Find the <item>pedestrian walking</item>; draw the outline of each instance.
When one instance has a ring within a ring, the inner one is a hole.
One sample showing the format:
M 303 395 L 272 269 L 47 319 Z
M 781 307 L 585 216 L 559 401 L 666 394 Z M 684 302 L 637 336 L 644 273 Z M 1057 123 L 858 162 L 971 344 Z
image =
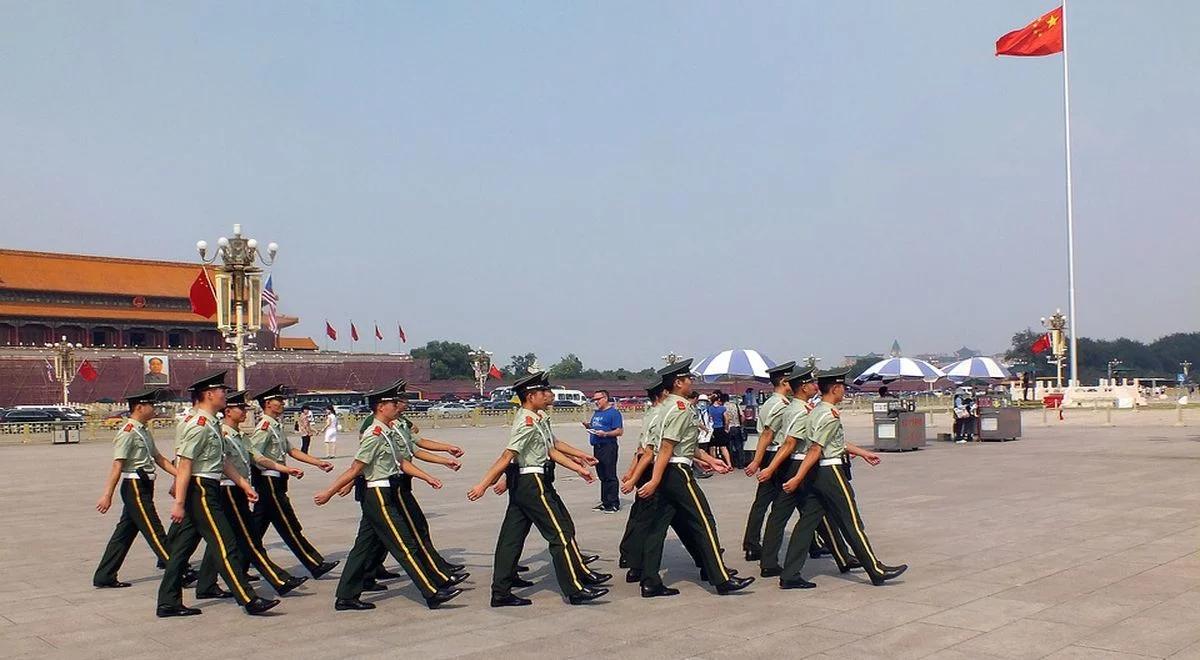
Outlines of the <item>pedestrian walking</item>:
M 301 451 L 309 454 L 311 439 L 313 435 L 313 415 L 310 408 L 307 404 L 302 406 L 301 410 L 297 418 L 297 422 L 296 429 L 301 437 Z
M 712 430 L 711 448 L 710 452 L 714 457 L 722 459 L 725 463 L 733 465 L 729 447 L 730 442 L 728 431 L 729 413 L 726 403 L 726 396 L 719 391 L 715 391 L 707 411 Z
M 334 408 L 330 405 L 326 410 L 324 430 L 325 458 L 328 459 L 335 458 L 336 450 L 337 435 L 339 430 L 339 424 L 338 417 Z
M 596 408 L 589 422 L 582 423 L 588 431 L 593 454 L 597 461 L 596 469 L 600 484 L 600 503 L 593 509 L 605 513 L 615 513 L 620 510 L 619 483 L 617 475 L 618 451 L 618 440 L 623 434 L 623 421 L 621 413 L 613 404 L 608 391 L 598 390 L 592 394 L 592 401 Z

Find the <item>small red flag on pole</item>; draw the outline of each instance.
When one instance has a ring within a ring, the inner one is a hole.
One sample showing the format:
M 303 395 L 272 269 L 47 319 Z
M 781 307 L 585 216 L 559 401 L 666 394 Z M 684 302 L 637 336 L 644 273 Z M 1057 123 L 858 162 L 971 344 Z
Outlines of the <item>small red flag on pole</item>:
M 332 340 L 337 341 L 337 333 L 335 329 L 331 325 L 327 320 L 326 325 L 326 335 Z
M 402 342 L 406 343 L 406 336 L 402 327 L 398 323 L 398 333 L 399 337 Z
M 488 374 L 489 378 L 500 379 L 502 378 L 502 374 L 498 367 L 493 364 L 490 369 Z
M 355 326 L 352 321 L 350 325 L 351 331 L 351 337 L 353 341 L 357 342 L 359 339 L 359 337 Z
M 1023 56 L 1043 56 L 1063 52 L 1064 48 L 1063 8 L 1059 7 L 1035 20 L 1025 27 L 1008 33 L 999 38 L 996 43 L 996 55 Z
M 1051 348 L 1051 342 L 1048 334 L 1043 334 L 1038 339 L 1031 347 L 1032 353 L 1039 354 Z
M 82 377 L 85 381 L 92 382 L 96 380 L 99 374 L 97 370 L 93 367 L 89 361 L 85 360 L 80 365 L 78 369 L 78 375 Z
M 375 336 L 377 340 L 383 340 L 384 338 L 377 324 L 375 324 Z
M 205 269 L 202 268 L 190 288 L 189 297 L 192 311 L 197 314 L 209 319 L 217 313 L 217 302 L 212 285 L 209 280 Z

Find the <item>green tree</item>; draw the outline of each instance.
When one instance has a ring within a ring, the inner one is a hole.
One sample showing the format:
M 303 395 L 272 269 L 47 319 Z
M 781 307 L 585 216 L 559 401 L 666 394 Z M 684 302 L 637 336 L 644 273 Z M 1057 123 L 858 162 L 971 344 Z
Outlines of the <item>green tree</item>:
M 416 359 L 428 359 L 430 363 L 430 375 L 433 380 L 445 380 L 459 378 L 473 378 L 473 371 L 468 354 L 472 349 L 469 345 L 446 341 L 430 341 L 424 347 L 413 349 L 410 354 Z
M 514 355 L 510 357 L 510 364 L 503 370 L 509 375 L 518 378 L 527 374 L 537 359 L 536 355 L 532 352 L 522 355 Z
M 573 353 L 569 353 L 561 358 L 559 362 L 550 367 L 548 371 L 551 378 L 564 379 L 579 379 L 584 371 L 584 367 L 581 359 Z

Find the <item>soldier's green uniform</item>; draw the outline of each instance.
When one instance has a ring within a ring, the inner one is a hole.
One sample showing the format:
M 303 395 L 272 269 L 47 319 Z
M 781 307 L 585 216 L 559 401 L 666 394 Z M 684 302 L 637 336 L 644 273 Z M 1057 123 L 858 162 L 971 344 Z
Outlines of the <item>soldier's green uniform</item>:
M 93 584 L 98 587 L 124 585 L 118 581 L 117 574 L 136 536 L 141 533 L 161 564 L 165 565 L 169 557 L 166 535 L 154 505 L 153 488 L 156 475 L 156 459 L 160 455 L 149 430 L 142 422 L 129 418 L 120 425 L 114 439 L 113 460 L 122 460 L 119 488 L 123 507 L 122 512 L 93 577 Z M 141 402 L 153 402 L 156 390 L 127 398 L 132 405 Z
M 749 512 L 743 540 L 743 548 L 749 560 L 761 554 L 763 548 L 761 538 L 764 521 L 769 508 L 778 495 L 780 488 L 775 479 L 758 483 L 753 501 Z M 791 399 L 775 392 L 760 406 L 757 418 L 757 428 L 760 438 L 765 429 L 770 429 L 774 434 L 760 466 L 765 467 L 773 460 L 783 438 L 779 435 L 782 428 L 785 411 Z M 768 373 L 774 379 L 790 373 L 796 364 L 790 361 L 770 369 Z
M 319 577 L 333 567 L 305 536 L 288 494 L 288 476 L 273 470 L 261 470 L 252 465 L 253 484 L 260 497 L 253 511 L 253 531 L 260 546 L 268 527 L 273 525 L 277 532 L 294 555 L 314 577 Z M 286 464 L 288 454 L 292 449 L 282 422 L 264 414 L 250 438 L 249 445 L 252 450 L 278 463 Z M 255 396 L 261 406 L 266 400 L 282 396 L 283 386 L 276 386 Z
M 579 548 L 576 536 L 576 527 L 568 508 L 553 485 L 555 481 L 557 464 L 552 461 L 548 460 L 545 464 L 544 482 L 548 486 L 547 495 L 557 507 L 561 515 L 560 522 L 568 538 L 568 550 L 572 556 L 579 571 L 590 579 L 593 577 L 593 573 L 586 565 L 599 558 L 597 555 L 584 556 Z M 543 410 L 540 414 L 552 446 L 556 437 L 552 429 L 551 416 Z M 520 478 L 518 472 L 516 478 Z

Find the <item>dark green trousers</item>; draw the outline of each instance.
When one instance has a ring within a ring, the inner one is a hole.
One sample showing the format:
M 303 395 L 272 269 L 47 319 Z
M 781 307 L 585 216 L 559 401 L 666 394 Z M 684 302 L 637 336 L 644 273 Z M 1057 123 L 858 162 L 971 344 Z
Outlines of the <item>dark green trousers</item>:
M 762 548 L 761 536 L 764 522 L 768 509 L 777 497 L 779 489 L 778 483 L 772 479 L 765 482 L 760 482 L 756 489 L 755 496 L 748 515 L 747 523 L 743 539 L 743 550 L 747 552 L 761 552 Z M 775 452 L 767 451 L 762 465 L 769 465 L 775 456 Z
M 638 497 L 630 508 L 629 515 L 624 535 L 620 543 L 620 557 L 631 570 L 641 571 L 643 564 L 643 549 L 653 518 L 655 495 L 648 499 Z M 677 513 L 670 525 L 683 544 L 697 567 L 703 567 L 703 554 L 696 544 L 696 539 L 691 535 L 686 533 L 684 513 Z M 636 485 L 639 488 L 651 479 L 650 468 L 643 472 Z
M 185 519 L 179 524 L 174 544 L 169 550 L 169 559 L 158 593 L 158 605 L 182 605 L 182 582 L 188 559 L 202 538 L 215 555 L 218 570 L 239 604 L 244 605 L 258 596 L 248 582 L 228 506 L 222 496 L 218 480 L 192 476 L 185 504 Z
M 577 542 L 576 529 L 571 514 L 554 486 L 555 478 L 555 466 L 554 462 L 547 462 L 544 483 L 548 489 L 549 494 L 557 505 L 561 513 L 564 530 L 568 536 L 568 549 L 573 556 L 577 567 L 584 573 L 591 575 L 590 569 L 583 564 L 583 558 Z
M 579 593 L 584 587 L 581 577 L 587 570 L 576 556 L 577 550 L 572 548 L 573 538 L 569 536 L 565 522 L 568 517 L 551 487 L 547 485 L 543 474 L 521 474 L 515 483 L 509 482 L 509 501 L 498 537 L 494 560 L 492 595 L 502 596 L 511 593 L 512 583 L 524 544 L 531 527 L 536 527 L 548 544 L 558 583 L 564 595 L 569 596 Z
M 805 547 L 790 547 L 781 577 L 786 580 L 800 575 L 807 556 L 807 541 L 822 525 L 825 519 L 826 532 L 836 540 L 832 548 L 840 569 L 845 566 L 844 549 L 838 549 L 835 532 L 840 532 L 870 576 L 880 576 L 883 571 L 865 534 L 853 490 L 841 465 L 816 467 L 801 487 L 797 500 L 800 510 L 800 519 L 794 528 L 791 541 L 792 545 Z
M 772 479 L 776 481 L 777 495 L 770 508 L 762 541 L 762 553 L 760 563 L 762 569 L 780 569 L 779 556 L 787 523 L 793 513 L 801 510 L 800 489 L 793 493 L 787 493 L 783 488 L 784 483 L 794 477 L 799 470 L 802 461 L 792 459 L 788 459 Z M 834 532 L 827 522 L 823 525 L 818 524 L 814 533 L 810 533 L 807 541 L 793 533 L 788 545 L 788 556 L 791 557 L 793 552 L 808 552 L 816 547 L 819 539 L 831 552 L 840 569 L 845 569 L 848 552 L 843 538 Z M 794 529 L 801 529 L 799 525 Z
M 433 544 L 427 519 L 413 493 L 411 476 L 404 475 L 399 478 L 399 484 L 395 489 L 400 511 L 415 534 L 419 552 L 426 565 L 430 566 L 432 575 L 436 577 L 439 585 L 444 585 L 451 575 L 450 562 L 443 557 Z M 380 545 L 365 575 L 365 579 L 368 583 L 374 580 L 383 567 L 387 554 L 387 549 Z
M 302 529 L 287 493 L 287 478 L 268 476 L 257 472 L 253 484 L 259 496 L 253 514 L 253 530 L 260 545 L 269 526 L 274 526 L 277 532 L 294 555 L 310 572 L 324 562 L 324 557 L 302 533 Z
M 362 516 L 356 538 L 349 554 L 337 588 L 337 598 L 354 599 L 361 595 L 368 571 L 374 571 L 378 565 L 377 557 L 381 546 L 397 560 L 424 597 L 428 598 L 435 593 L 440 585 L 432 567 L 426 564 L 421 556 L 416 534 L 402 514 L 399 499 L 392 487 L 371 488 L 367 487 L 361 502 Z
M 165 565 L 169 557 L 167 540 L 153 501 L 153 482 L 149 479 L 122 479 L 119 485 L 119 492 L 123 505 L 120 517 L 94 574 L 93 583 L 97 585 L 114 582 L 132 544 L 140 531 L 159 561 Z
M 720 555 L 720 546 L 714 518 L 706 498 L 693 477 L 691 466 L 673 463 L 668 465 L 654 499 L 651 520 L 643 549 L 642 586 L 656 587 L 662 584 L 659 573 L 667 530 L 678 515 L 680 524 L 676 529 L 682 538 L 690 536 L 700 554 L 710 584 L 716 585 L 729 581 L 729 575 Z
M 252 532 L 252 513 L 244 492 L 236 486 L 221 486 L 221 494 L 236 537 L 241 563 L 240 570 L 244 573 L 252 562 L 261 576 L 277 590 L 293 577 L 290 574 L 271 560 L 261 542 Z M 216 573 L 201 570 L 196 585 L 197 592 L 202 593 L 216 588 Z

